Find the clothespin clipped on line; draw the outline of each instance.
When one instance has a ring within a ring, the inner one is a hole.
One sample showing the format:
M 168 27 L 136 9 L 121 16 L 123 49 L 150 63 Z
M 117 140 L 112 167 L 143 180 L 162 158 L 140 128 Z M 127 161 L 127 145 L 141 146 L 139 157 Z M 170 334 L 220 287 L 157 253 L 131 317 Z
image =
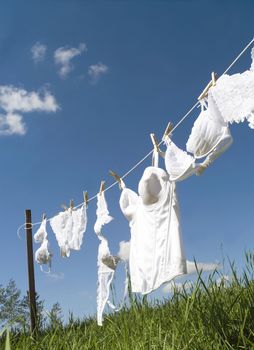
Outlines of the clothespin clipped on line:
M 173 123 L 169 122 L 164 132 L 162 140 L 166 141 L 165 140 L 168 136 L 170 139 L 171 135 L 171 131 L 173 130 Z
M 71 212 L 73 210 L 74 206 L 74 201 L 72 198 L 70 201 L 70 206 Z
M 44 212 L 42 215 L 42 220 L 43 222 L 46 218 L 46 214 Z
M 158 145 L 158 142 L 154 133 L 151 133 L 150 136 L 155 150 L 159 153 L 161 152 L 161 151 Z
M 211 74 L 211 78 L 212 78 L 198 98 L 199 101 L 203 99 L 205 97 L 206 97 L 210 88 L 216 85 L 217 75 L 216 73 L 212 72 Z
M 61 207 L 62 208 L 66 211 L 68 210 L 68 207 L 64 204 L 62 204 Z
M 115 171 L 110 170 L 109 173 L 109 174 L 115 178 L 115 179 L 119 184 L 119 189 L 123 190 L 125 187 L 125 185 L 121 177 L 114 172 Z
M 84 202 L 86 206 L 87 207 L 88 207 L 89 197 L 88 196 L 88 192 L 87 191 L 83 191 Z
M 99 195 L 103 194 L 101 193 L 104 192 L 105 188 L 105 182 L 106 181 L 102 180 L 100 186 Z

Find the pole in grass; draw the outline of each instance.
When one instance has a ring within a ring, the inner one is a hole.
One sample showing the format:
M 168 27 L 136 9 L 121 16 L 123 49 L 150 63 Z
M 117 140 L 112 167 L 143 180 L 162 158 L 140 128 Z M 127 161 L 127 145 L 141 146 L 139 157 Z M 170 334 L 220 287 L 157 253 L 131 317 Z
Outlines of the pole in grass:
M 30 328 L 32 334 L 35 330 L 37 321 L 36 298 L 35 285 L 34 268 L 33 253 L 32 232 L 32 225 L 31 210 L 27 209 L 25 212 L 26 218 L 26 230 L 27 252 L 28 273 L 29 289 L 29 296 L 30 318 Z

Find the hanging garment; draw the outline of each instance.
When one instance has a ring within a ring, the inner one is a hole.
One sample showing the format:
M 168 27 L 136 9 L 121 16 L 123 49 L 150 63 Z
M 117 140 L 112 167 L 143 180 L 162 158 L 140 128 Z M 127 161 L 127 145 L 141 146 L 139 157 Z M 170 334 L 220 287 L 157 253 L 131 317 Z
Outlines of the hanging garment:
M 34 235 L 34 241 L 37 243 L 42 243 L 45 238 L 47 237 L 46 226 L 46 222 L 47 222 L 46 218 L 43 218 L 43 219 L 39 228 Z
M 232 138 L 227 124 L 222 117 L 217 107 L 214 103 L 213 100 L 209 100 L 208 105 L 208 109 L 205 109 L 205 105 L 203 101 L 201 104 L 201 112 L 197 119 L 194 123 L 191 133 L 187 142 L 186 147 L 187 151 L 193 154 L 196 159 L 204 158 L 212 153 L 220 155 L 223 152 L 232 144 Z M 216 156 L 214 159 L 218 157 Z
M 44 264 L 48 264 L 49 266 L 49 270 L 50 272 L 51 264 L 51 260 L 53 255 L 50 249 L 50 246 L 47 238 L 46 223 L 47 222 L 46 218 L 44 218 L 39 228 L 35 234 L 34 235 L 34 241 L 37 243 L 41 243 L 41 247 L 37 249 L 35 253 L 35 261 L 39 264 L 41 265 L 41 270 L 43 271 L 42 265 Z
M 97 218 L 94 226 L 94 230 L 97 235 L 100 235 L 103 225 L 107 224 L 113 220 L 113 219 L 109 214 L 105 197 L 104 191 L 97 195 L 97 207 L 96 214 Z
M 223 75 L 216 81 L 216 85 L 209 90 L 208 97 L 208 105 L 212 99 L 213 100 L 221 114 L 221 115 L 225 122 L 233 123 L 234 122 L 238 123 L 247 120 L 250 128 L 254 128 L 254 65 L 253 61 L 252 62 L 251 68 L 241 74 L 240 73 L 232 75 Z M 252 49 L 252 60 L 253 60 L 254 56 L 254 52 Z
M 62 257 L 70 257 L 70 249 L 79 250 L 81 246 L 83 238 L 83 235 L 86 229 L 87 223 L 86 205 L 84 204 L 82 207 L 76 210 L 70 208 L 63 212 L 61 212 L 50 220 L 50 224 L 53 231 L 56 237 L 58 244 L 60 248 L 60 252 Z
M 120 311 L 124 304 L 125 299 L 127 295 L 128 289 L 128 274 L 127 267 L 126 256 L 122 255 L 122 256 L 119 255 L 124 249 L 125 251 L 127 246 L 125 242 L 120 242 L 120 249 L 119 254 L 116 256 L 111 255 L 108 245 L 107 239 L 103 236 L 102 231 L 102 227 L 113 219 L 109 214 L 105 197 L 104 192 L 97 195 L 97 219 L 94 228 L 96 234 L 100 242 L 98 249 L 98 256 L 97 260 L 98 268 L 98 275 L 97 298 L 97 324 L 102 327 L 103 319 L 103 314 L 106 304 L 110 307 L 115 311 Z M 109 301 L 110 287 L 113 280 L 116 268 L 119 262 L 125 262 L 125 275 L 126 273 L 125 282 L 124 295 L 122 301 L 119 308 Z
M 170 178 L 170 181 L 181 181 L 196 173 L 197 169 L 199 165 L 195 163 L 195 158 L 194 158 L 186 152 L 177 147 L 171 139 L 167 138 L 165 141 L 167 148 L 165 154 L 165 166 Z
M 73 226 L 71 209 L 68 209 L 67 211 L 61 212 L 50 220 L 50 224 L 53 231 L 56 237 L 58 244 L 60 248 L 60 253 L 62 257 L 69 257 L 70 255 L 70 250 L 69 243 L 72 238 L 72 224 Z
M 95 232 L 100 241 L 98 249 L 98 256 L 97 260 L 98 268 L 98 275 L 97 298 L 97 324 L 102 326 L 103 318 L 103 312 L 107 302 L 108 302 L 110 290 L 110 286 L 113 280 L 116 266 L 117 262 L 114 259 L 110 253 L 107 239 L 103 236 L 101 231 L 103 226 L 108 223 L 113 219 L 109 214 L 105 197 L 104 191 L 97 195 L 97 208 L 96 212 L 97 218 L 94 227 Z
M 80 250 L 83 241 L 83 237 L 85 230 L 86 232 L 87 220 L 87 208 L 85 204 L 80 207 L 80 208 L 73 210 L 72 211 L 72 236 L 69 243 L 69 248 L 75 250 Z
M 97 298 L 97 324 L 102 327 L 103 319 L 103 312 L 109 297 L 110 290 L 110 286 L 113 280 L 116 266 L 113 265 L 109 266 L 105 264 L 107 258 L 111 257 L 111 255 L 108 247 L 108 243 L 106 239 L 102 236 L 98 237 L 101 241 L 99 245 L 98 252 L 98 261 L 97 259 L 98 267 L 98 275 Z
M 180 223 L 178 202 L 175 189 L 175 183 L 169 181 L 169 175 L 162 169 L 154 167 L 147 167 L 139 183 L 139 196 L 134 192 L 128 188 L 123 189 L 120 199 L 120 206 L 123 213 L 129 222 L 131 231 L 130 250 L 130 272 L 132 292 L 138 292 L 144 294 L 150 293 L 164 283 L 179 275 L 186 273 L 186 262 L 184 254 L 180 227 Z
M 45 238 L 41 245 L 39 249 L 36 250 L 35 255 L 35 259 L 37 263 L 41 265 L 46 264 L 50 265 L 49 266 L 49 270 L 50 272 L 51 264 L 52 254 L 50 250 L 50 246 L 47 238 Z M 41 268 L 42 270 L 42 265 Z

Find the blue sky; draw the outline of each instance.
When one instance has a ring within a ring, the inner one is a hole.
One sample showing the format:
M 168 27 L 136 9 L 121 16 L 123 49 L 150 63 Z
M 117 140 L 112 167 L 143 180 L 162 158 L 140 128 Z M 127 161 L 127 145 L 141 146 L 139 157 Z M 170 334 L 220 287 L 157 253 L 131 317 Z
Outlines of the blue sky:
M 192 105 L 210 78 L 211 70 L 221 74 L 253 36 L 253 19 L 254 3 L 250 1 L 76 1 L 2 1 L 0 15 L 0 87 L 2 95 L 11 99 L 0 104 L 0 152 L 1 162 L 0 183 L 1 253 L 0 257 L 1 275 L 0 283 L 5 284 L 13 277 L 24 293 L 27 288 L 26 252 L 25 240 L 17 239 L 16 230 L 24 221 L 24 209 L 31 208 L 34 222 L 40 220 L 44 211 L 49 218 L 61 211 L 61 203 L 68 203 L 72 197 L 76 203 L 82 202 L 82 191 L 87 189 L 91 197 L 97 192 L 102 178 L 109 184 L 113 181 L 108 174 L 110 168 L 122 175 L 152 148 L 149 133 L 154 132 L 160 138 L 169 120 L 175 123 Z M 253 248 L 253 175 L 254 167 L 252 151 L 254 143 L 254 132 L 245 124 L 231 126 L 234 142 L 230 149 L 212 165 L 202 177 L 193 177 L 177 185 L 181 209 L 184 242 L 187 259 L 207 262 L 222 261 L 221 245 L 225 254 L 241 268 L 243 264 L 244 250 Z M 88 209 L 88 226 L 81 251 L 72 253 L 69 259 L 62 259 L 53 234 L 48 226 L 49 237 L 54 254 L 52 277 L 44 275 L 35 266 L 37 291 L 48 307 L 58 300 L 66 313 L 71 309 L 77 317 L 96 313 L 97 252 L 98 240 L 93 231 L 96 204 L 93 200 Z M 110 213 L 116 219 L 104 228 L 112 251 L 117 252 L 119 242 L 129 238 L 129 227 L 118 206 L 120 191 L 116 186 L 106 194 Z M 174 134 L 175 144 L 184 147 L 195 119 L 199 112 L 198 108 Z M 151 164 L 150 158 L 126 179 L 126 185 L 135 190 L 145 167 Z M 250 49 L 229 73 L 242 72 L 250 67 Z M 14 107 L 13 91 L 18 98 L 23 93 L 23 108 Z M 118 293 L 122 288 L 122 273 L 117 278 Z

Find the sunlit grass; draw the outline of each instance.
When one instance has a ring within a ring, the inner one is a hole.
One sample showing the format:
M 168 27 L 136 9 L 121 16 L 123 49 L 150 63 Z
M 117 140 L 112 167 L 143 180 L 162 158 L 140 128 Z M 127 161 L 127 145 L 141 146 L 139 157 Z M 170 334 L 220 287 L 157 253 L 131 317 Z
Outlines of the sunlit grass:
M 101 350 L 105 349 L 116 350 L 152 349 L 156 350 L 165 349 L 207 350 L 240 349 L 254 349 L 254 283 L 253 279 L 254 267 L 254 254 L 248 253 L 246 257 L 246 266 L 242 275 L 238 277 L 234 267 L 231 263 L 231 280 L 218 283 L 214 281 L 220 276 L 217 271 L 204 282 L 202 275 L 198 276 L 197 282 L 188 290 L 184 289 L 180 291 L 176 289 L 170 299 L 162 302 L 155 302 L 151 305 L 145 298 L 131 297 L 130 306 L 124 308 L 121 312 L 107 316 L 102 327 L 98 327 L 95 319 L 72 320 L 66 325 L 57 323 L 52 327 L 39 330 L 37 336 L 33 338 L 24 332 L 10 332 L 10 341 L 4 332 L 1 337 L 3 350 L 10 343 L 12 349 L 46 349 L 53 350 L 90 349 Z

